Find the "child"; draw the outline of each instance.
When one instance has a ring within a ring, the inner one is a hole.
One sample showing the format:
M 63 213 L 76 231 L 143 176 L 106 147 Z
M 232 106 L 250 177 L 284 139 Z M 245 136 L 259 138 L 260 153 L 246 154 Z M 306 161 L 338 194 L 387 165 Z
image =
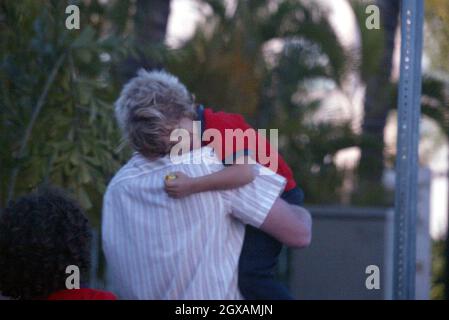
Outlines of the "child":
M 217 129 L 223 138 L 222 149 L 215 148 L 216 153 L 226 165 L 230 162 L 236 164 L 227 166 L 221 171 L 202 177 L 191 178 L 180 172 L 175 172 L 172 177 L 165 181 L 165 190 L 171 196 L 177 198 L 187 196 L 193 193 L 215 190 L 237 188 L 251 182 L 254 178 L 253 169 L 248 157 L 254 158 L 259 163 L 258 149 L 260 142 L 250 145 L 247 140 L 240 144 L 243 148 L 239 150 L 235 149 L 238 144 L 234 141 L 226 141 L 225 129 L 253 130 L 240 115 L 221 112 L 215 112 L 211 109 L 199 105 L 196 109 L 196 117 L 182 119 L 179 127 L 188 131 L 192 137 L 196 136 L 193 127 L 193 120 L 201 121 L 201 137 L 206 129 Z M 280 283 L 275 280 L 275 269 L 282 246 L 280 242 L 256 228 L 247 225 L 239 265 L 239 287 L 242 294 L 248 300 L 259 300 L 292 299 L 287 289 Z M 297 205 L 303 205 L 303 192 L 297 186 L 291 170 L 282 157 L 274 151 L 270 151 L 269 158 L 277 157 L 278 166 L 276 172 L 287 179 L 286 187 L 281 197 L 290 204 Z M 271 150 L 269 143 L 265 138 L 260 141 L 265 144 L 266 150 Z M 233 149 L 231 154 L 227 154 L 226 146 L 232 143 Z M 207 141 L 203 145 L 212 144 L 215 141 Z M 270 166 L 268 162 L 265 166 Z
M 84 280 L 83 276 L 88 272 L 90 261 L 90 232 L 88 221 L 80 207 L 72 200 L 64 195 L 61 190 L 47 189 L 36 193 L 27 195 L 10 204 L 1 215 L 0 222 L 0 294 L 15 299 L 29 300 L 33 299 L 56 300 L 115 300 L 116 298 L 112 293 L 85 288 L 71 289 L 66 289 L 66 280 L 72 273 L 66 273 L 66 268 L 71 265 L 78 267 L 81 273 L 80 281 Z

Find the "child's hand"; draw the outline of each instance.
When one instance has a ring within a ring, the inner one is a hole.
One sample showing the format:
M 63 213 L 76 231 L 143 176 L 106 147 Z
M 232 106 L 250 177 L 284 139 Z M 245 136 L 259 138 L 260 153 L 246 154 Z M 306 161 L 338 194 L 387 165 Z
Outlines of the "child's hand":
M 165 190 L 170 197 L 175 198 L 182 198 L 194 193 L 194 179 L 185 174 L 181 172 L 176 172 L 169 174 L 177 177 L 174 179 L 165 179 Z

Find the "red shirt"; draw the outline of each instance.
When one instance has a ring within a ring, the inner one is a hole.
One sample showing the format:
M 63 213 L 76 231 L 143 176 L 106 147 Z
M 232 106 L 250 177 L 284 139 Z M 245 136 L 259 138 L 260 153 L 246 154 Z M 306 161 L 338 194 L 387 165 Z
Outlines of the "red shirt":
M 249 154 L 253 156 L 257 162 L 269 168 L 271 162 L 262 162 L 257 151 L 259 151 L 259 142 L 265 143 L 265 151 L 262 152 L 268 157 L 277 157 L 277 166 L 276 173 L 286 178 L 287 181 L 285 191 L 288 191 L 296 187 L 296 183 L 294 179 L 292 171 L 280 154 L 278 154 L 276 150 L 270 150 L 271 147 L 267 139 L 263 139 L 256 131 L 256 135 L 259 139 L 255 139 L 255 143 L 249 143 L 248 139 L 244 139 L 243 144 L 237 144 L 235 134 L 233 138 L 232 148 L 230 148 L 232 142 L 226 140 L 226 129 L 240 129 L 244 131 L 248 129 L 254 130 L 245 120 L 241 115 L 222 112 L 215 112 L 209 108 L 202 108 L 201 105 L 198 109 L 198 115 L 201 122 L 202 131 L 209 129 L 217 129 L 223 140 L 220 151 L 219 148 L 215 148 L 215 150 L 222 161 L 233 156 L 243 154 L 247 155 Z M 214 138 L 211 138 L 210 141 L 203 142 L 203 145 L 207 145 L 214 142 Z M 229 148 L 225 148 L 227 144 Z
M 63 290 L 59 291 L 50 295 L 46 300 L 117 300 L 116 296 L 110 292 L 92 289 L 84 288 L 79 288 L 81 289 Z

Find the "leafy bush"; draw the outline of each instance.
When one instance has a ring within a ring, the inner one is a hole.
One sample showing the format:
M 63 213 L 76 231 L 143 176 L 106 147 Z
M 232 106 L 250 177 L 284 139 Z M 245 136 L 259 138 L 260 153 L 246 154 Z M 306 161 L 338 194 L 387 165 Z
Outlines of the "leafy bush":
M 124 156 L 116 151 L 120 137 L 113 118 L 113 102 L 118 90 L 111 75 L 113 62 L 120 57 L 124 42 L 113 36 L 104 36 L 99 25 L 90 22 L 93 15 L 98 15 L 99 4 L 93 0 L 88 7 L 84 2 L 79 3 L 83 13 L 80 30 L 67 30 L 65 26 L 65 8 L 67 3 L 63 1 L 6 1 L 1 3 L 0 98 L 0 135 L 2 150 L 0 157 L 1 176 L 0 193 L 1 205 L 5 204 L 8 199 L 29 191 L 42 183 L 50 182 L 72 191 L 84 207 L 89 210 L 94 222 L 98 222 L 102 196 L 108 179 L 118 168 Z

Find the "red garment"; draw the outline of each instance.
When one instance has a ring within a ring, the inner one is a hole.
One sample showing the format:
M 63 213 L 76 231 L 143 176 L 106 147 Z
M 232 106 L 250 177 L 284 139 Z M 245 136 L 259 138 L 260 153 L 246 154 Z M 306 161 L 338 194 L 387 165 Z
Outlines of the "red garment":
M 243 150 L 237 150 L 238 146 L 234 137 L 231 151 L 226 150 L 226 138 L 225 129 L 241 129 L 244 131 L 248 129 L 253 129 L 245 120 L 241 115 L 222 112 L 215 112 L 209 108 L 204 108 L 203 115 L 199 117 L 202 121 L 202 130 L 215 129 L 219 131 L 223 139 L 221 150 L 216 150 L 217 154 L 220 158 L 223 161 L 230 156 L 244 152 L 249 151 L 252 156 L 256 155 L 255 160 L 259 163 L 267 167 L 269 167 L 270 162 L 264 164 L 259 161 L 259 155 L 256 151 L 259 149 L 258 138 L 255 142 L 255 151 L 253 145 L 250 146 L 246 138 L 244 139 Z M 296 183 L 294 179 L 292 171 L 280 154 L 276 154 L 278 161 L 276 173 L 286 178 L 288 180 L 284 191 L 288 191 L 296 187 Z M 265 155 L 270 156 L 271 154 L 270 149 L 270 145 L 267 139 L 263 139 L 266 149 Z M 206 145 L 213 143 L 213 139 L 210 141 L 202 142 Z M 275 149 L 271 152 L 277 152 Z
M 67 290 L 69 289 L 59 291 L 50 295 L 46 300 L 117 300 L 117 297 L 113 294 L 109 292 L 105 291 L 98 290 L 86 288 L 82 288 L 78 289 Z

